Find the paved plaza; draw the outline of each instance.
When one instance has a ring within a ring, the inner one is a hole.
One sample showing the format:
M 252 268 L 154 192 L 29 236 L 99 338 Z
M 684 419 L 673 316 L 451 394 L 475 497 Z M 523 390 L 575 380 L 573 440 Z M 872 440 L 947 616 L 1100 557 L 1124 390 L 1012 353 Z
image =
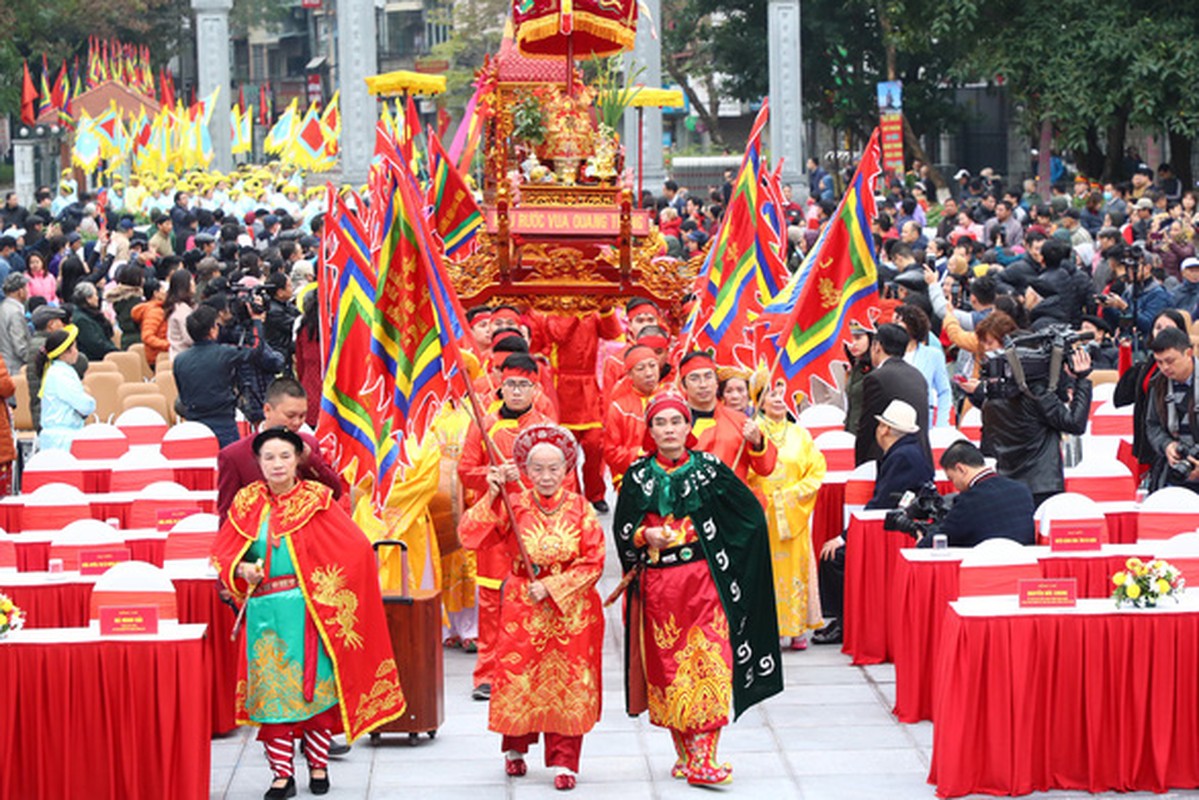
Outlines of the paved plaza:
M 346 758 L 331 760 L 332 797 L 416 800 L 474 800 L 573 797 L 582 800 L 657 800 L 722 797 L 770 800 L 899 800 L 935 798 L 934 788 L 926 782 L 932 743 L 932 723 L 899 724 L 890 713 L 895 697 L 894 670 L 890 664 L 855 668 L 836 646 L 814 646 L 803 652 L 784 651 L 786 690 L 752 709 L 723 733 L 719 753 L 735 767 L 733 784 L 718 788 L 691 787 L 668 776 L 675 755 L 667 731 L 649 726 L 645 715 L 631 720 L 624 712 L 621 666 L 623 633 L 618 604 L 608 609 L 604 663 L 604 708 L 601 722 L 584 740 L 578 787 L 571 793 L 555 791 L 539 745 L 530 752 L 527 777 L 506 778 L 497 735 L 487 731 L 487 704 L 469 699 L 474 657 L 459 650 L 445 651 L 445 722 L 434 740 L 422 736 L 417 747 L 409 746 L 407 735 L 386 735 L 377 746 L 361 738 Z M 253 729 L 242 729 L 213 742 L 211 797 L 232 800 L 261 799 L 271 776 Z M 1038 798 L 1112 797 L 1199 798 L 1199 793 L 1085 795 L 1068 791 L 1029 795 Z M 618 564 L 612 554 L 609 534 L 609 557 L 599 589 L 605 598 L 618 581 Z M 301 756 L 297 755 L 298 798 L 307 795 L 307 773 Z

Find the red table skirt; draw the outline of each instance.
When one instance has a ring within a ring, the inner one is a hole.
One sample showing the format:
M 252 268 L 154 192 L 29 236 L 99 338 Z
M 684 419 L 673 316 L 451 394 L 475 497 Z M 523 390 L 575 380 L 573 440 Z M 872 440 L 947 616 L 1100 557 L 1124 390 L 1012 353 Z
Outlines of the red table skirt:
M 825 542 L 842 534 L 844 522 L 845 482 L 823 483 L 819 488 L 811 519 L 812 543 L 814 553 L 818 553 Z
M 203 645 L 208 665 L 207 671 L 211 709 L 208 715 L 210 734 L 222 734 L 235 729 L 234 709 L 237 675 L 237 653 L 235 643 L 229 639 L 236 614 L 220 600 L 214 579 L 179 579 L 174 581 L 180 623 L 203 623 L 209 626 Z M 28 628 L 84 627 L 88 625 L 92 583 L 63 583 L 34 586 L 0 586 L 0 591 L 8 595 L 15 605 L 26 611 Z
M 930 780 L 941 798 L 977 793 L 1016 795 L 1056 789 L 1091 792 L 1165 791 L 1199 785 L 1199 613 L 1138 612 L 1089 615 L 1057 614 L 997 617 L 961 617 L 951 609 L 947 613 L 936 666 L 939 675 Z
M 1138 525 L 1139 513 L 1133 510 L 1109 513 L 1105 517 L 1108 527 L 1109 542 L 1114 544 L 1118 543 L 1135 544 L 1138 539 Z
M 0 675 L 16 678 L 0 707 L 0 800 L 26 800 L 30 798 L 112 798 L 122 800 L 202 800 L 208 797 L 210 774 L 209 728 L 205 711 L 209 704 L 206 650 L 201 640 L 173 642 L 106 642 L 0 645 Z
M 883 530 L 881 519 L 863 520 L 855 516 L 850 521 L 846 537 L 845 572 L 843 610 L 843 652 L 851 656 L 855 665 L 884 663 L 892 660 L 888 603 L 900 550 L 914 545 L 914 540 L 905 533 Z
M 896 684 L 896 700 L 893 712 L 901 722 L 910 723 L 933 719 L 933 699 L 938 679 L 934 664 L 948 603 L 959 598 L 959 560 L 951 560 L 913 563 L 901 557 L 897 562 L 893 588 L 890 644 L 895 666 Z M 1040 572 L 1046 578 L 1072 577 L 1078 579 L 1079 598 L 1101 598 L 1111 596 L 1110 576 L 1124 565 L 1126 556 L 1092 556 L 1078 555 L 1065 558 L 1044 558 L 1039 560 Z

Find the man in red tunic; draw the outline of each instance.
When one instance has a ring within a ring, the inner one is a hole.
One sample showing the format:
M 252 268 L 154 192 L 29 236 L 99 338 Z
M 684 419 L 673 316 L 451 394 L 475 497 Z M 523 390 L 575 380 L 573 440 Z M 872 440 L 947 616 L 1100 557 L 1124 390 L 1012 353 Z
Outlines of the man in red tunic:
M 508 356 L 501 367 L 502 377 L 500 392 L 503 403 L 498 411 L 485 417 L 482 423 L 498 453 L 506 479 L 510 482 L 521 480 L 521 475 L 512 460 L 513 445 L 520 432 L 534 425 L 552 425 L 555 421 L 533 408 L 533 400 L 537 378 L 538 364 L 528 355 L 517 353 Z M 478 630 L 478 657 L 474 674 L 474 699 L 482 700 L 490 699 L 491 681 L 496 664 L 495 642 L 498 632 L 502 585 L 512 565 L 503 544 L 477 550 Z M 472 425 L 466 436 L 458 468 L 464 496 L 464 507 L 469 508 L 488 492 L 487 475 L 491 464 L 478 426 Z M 577 491 L 577 478 L 567 476 L 566 487 L 573 491 Z
M 659 385 L 660 362 L 653 349 L 642 345 L 636 345 L 627 352 L 624 360 L 626 372 L 630 380 L 619 384 L 621 388 L 612 399 L 607 411 L 604 428 L 604 448 L 605 460 L 611 472 L 614 488 L 618 491 L 622 475 L 632 463 L 644 453 L 643 445 L 646 427 L 645 420 L 645 406 Z
M 542 314 L 529 312 L 532 341 L 543 341 L 548 349 L 550 364 L 556 371 L 556 384 L 562 425 L 574 434 L 584 454 L 583 469 L 583 494 L 598 512 L 607 513 L 608 506 L 605 500 L 602 423 L 604 410 L 601 404 L 600 387 L 596 377 L 599 339 L 616 339 L 624 333 L 616 313 L 609 309 L 602 313 L 593 312 L 579 316 L 564 313 Z
M 751 469 L 762 477 L 769 476 L 774 469 L 777 458 L 777 449 L 756 424 L 741 413 L 726 408 L 717 397 L 718 384 L 716 366 L 710 355 L 704 352 L 692 352 L 680 361 L 681 384 L 692 419 L 692 431 L 698 441 L 696 449 L 713 454 L 733 470 L 742 481 L 747 481 Z
M 658 308 L 648 299 L 636 297 L 628 301 L 625 308 L 628 327 L 627 341 L 631 344 L 650 343 L 641 341 L 642 331 L 646 328 L 652 326 L 662 329 L 666 327 Z M 611 400 L 613 391 L 618 381 L 626 375 L 625 364 L 621 351 L 607 357 L 604 362 L 601 378 L 602 400 L 605 410 Z M 663 341 L 660 346 L 665 348 L 668 342 Z

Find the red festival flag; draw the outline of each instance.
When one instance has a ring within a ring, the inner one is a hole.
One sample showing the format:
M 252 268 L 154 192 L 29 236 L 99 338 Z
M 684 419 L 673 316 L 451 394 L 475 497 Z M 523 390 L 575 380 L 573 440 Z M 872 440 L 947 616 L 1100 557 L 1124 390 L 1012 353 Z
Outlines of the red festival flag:
M 682 330 L 684 350 L 702 349 L 711 351 L 719 365 L 736 366 L 746 359 L 734 356 L 734 350 L 745 342 L 744 332 L 751 327 L 764 306 L 783 286 L 785 271 L 782 255 L 771 246 L 773 237 L 762 211 L 761 135 L 768 119 L 768 105 L 765 101 L 754 123 L 730 200 L 698 280 L 699 297 Z
M 23 72 L 20 108 L 20 118 L 22 123 L 26 125 L 33 125 L 36 120 L 38 95 L 32 80 L 27 61 L 23 61 Z
M 445 255 L 450 258 L 463 257 L 473 252 L 476 241 L 476 234 L 483 224 L 482 214 L 469 188 L 456 167 L 445 152 L 438 136 L 430 132 L 429 142 L 431 169 L 431 176 L 426 203 L 431 207 L 436 230 L 444 244 Z
M 323 451 L 329 453 L 334 466 L 356 486 L 369 477 L 373 485 L 377 470 L 377 439 L 383 403 L 377 364 L 371 354 L 376 278 L 365 227 L 356 212 L 329 186 L 326 221 L 323 231 L 318 292 L 321 326 L 321 349 L 324 380 L 317 436 Z
M 811 381 L 832 382 L 829 368 L 840 353 L 838 345 L 849 338 L 849 323 L 853 321 L 872 328 L 877 312 L 877 262 L 871 226 L 877 213 L 874 186 L 880 172 L 881 149 L 877 128 L 865 148 L 856 173 L 839 205 L 801 266 L 781 293 L 765 308 L 761 320 L 766 326 L 765 342 L 775 350 L 770 385 L 782 379 L 787 385 L 787 404 L 795 412 L 802 394 L 809 394 Z
M 379 440 L 379 497 L 386 497 L 403 454 L 403 441 L 408 434 L 422 437 L 441 405 L 450 397 L 452 383 L 462 382 L 458 342 L 469 332 L 462 309 L 432 239 L 416 184 L 405 164 L 388 167 L 388 192 L 374 198 L 382 206 L 375 323 L 372 330 L 373 349 L 383 369 L 385 395 L 391 415 L 388 436 Z

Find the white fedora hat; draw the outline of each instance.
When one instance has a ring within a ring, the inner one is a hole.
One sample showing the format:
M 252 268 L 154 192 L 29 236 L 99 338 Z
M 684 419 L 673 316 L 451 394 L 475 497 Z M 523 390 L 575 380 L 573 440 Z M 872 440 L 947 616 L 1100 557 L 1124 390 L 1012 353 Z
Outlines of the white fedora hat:
M 876 415 L 875 419 L 896 430 L 906 434 L 916 433 L 920 431 L 915 410 L 910 404 L 900 400 L 892 400 L 882 414 Z

